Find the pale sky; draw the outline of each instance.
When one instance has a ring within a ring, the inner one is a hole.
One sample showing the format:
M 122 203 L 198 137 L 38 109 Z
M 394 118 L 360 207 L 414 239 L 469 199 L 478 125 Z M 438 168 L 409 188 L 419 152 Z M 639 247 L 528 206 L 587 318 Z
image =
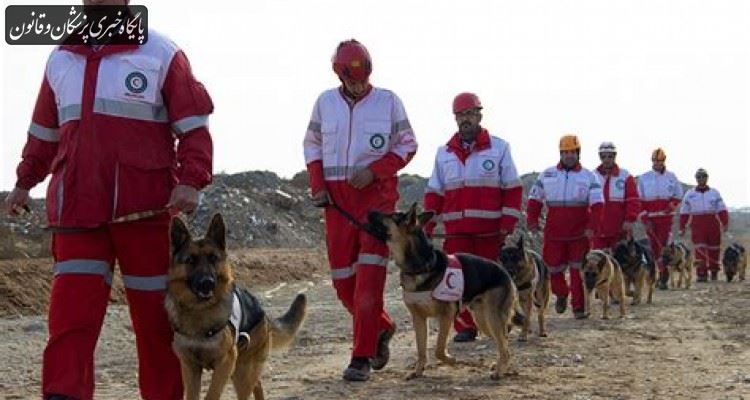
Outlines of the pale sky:
M 667 165 L 683 182 L 694 183 L 693 175 L 698 166 L 709 170 L 709 184 L 719 189 L 729 207 L 750 206 L 749 170 L 750 94 L 750 0 L 513 1 L 409 1 L 256 0 L 244 2 L 161 1 L 135 2 L 149 7 L 149 24 L 182 46 L 191 61 L 195 75 L 207 86 L 216 107 L 209 124 L 215 142 L 214 171 L 271 170 L 286 178 L 304 168 L 302 141 L 314 101 L 320 92 L 338 84 L 329 61 L 337 42 L 354 37 L 367 46 L 373 58 L 372 84 L 395 91 L 403 101 L 420 145 L 417 155 L 404 171 L 429 176 L 437 147 L 447 141 L 456 128 L 450 108 L 453 97 L 462 90 L 478 93 L 484 105 L 484 127 L 509 141 L 519 172 L 539 171 L 557 162 L 559 136 L 570 131 L 579 135 L 583 146 L 582 163 L 589 168 L 598 166 L 597 147 L 603 141 L 613 141 L 619 147 L 618 164 L 636 174 L 650 170 L 650 153 L 659 145 L 667 151 Z M 48 52 L 49 46 L 12 46 L 2 43 L 0 190 L 11 190 Z M 12 4 L 70 4 L 56 1 L 4 1 L 4 6 Z M 45 182 L 31 193 L 43 197 Z

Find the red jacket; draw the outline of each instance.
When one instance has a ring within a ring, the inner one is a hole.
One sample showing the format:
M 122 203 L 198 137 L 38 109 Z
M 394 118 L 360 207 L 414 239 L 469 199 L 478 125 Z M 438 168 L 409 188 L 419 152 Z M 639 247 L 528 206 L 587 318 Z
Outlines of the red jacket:
M 728 226 L 729 222 L 729 214 L 720 193 L 715 189 L 706 187 L 696 187 L 690 190 L 685 194 L 680 211 L 680 229 L 684 230 L 690 221 L 691 229 L 705 230 L 711 227 Z
M 214 110 L 211 100 L 202 84 L 193 77 L 187 57 L 172 42 L 155 32 L 149 32 L 149 41 L 143 45 L 103 46 L 97 52 L 90 46 L 61 46 L 51 53 L 37 100 L 21 162 L 17 169 L 17 188 L 29 189 L 44 180 L 48 172 L 52 174 L 46 197 L 49 225 L 63 227 L 97 227 L 120 216 L 142 211 L 164 209 L 175 185 L 179 183 L 199 189 L 210 183 L 212 175 L 212 141 L 207 128 L 208 115 Z
M 527 209 L 527 226 L 532 229 L 538 226 L 543 204 L 547 205 L 548 210 L 544 232 L 544 240 L 576 240 L 584 238 L 585 229 L 594 230 L 600 219 L 603 202 L 601 183 L 595 174 L 577 164 L 572 170 L 565 170 L 560 164 L 549 168 L 541 173 L 530 191 Z
M 623 222 L 635 222 L 640 211 L 640 202 L 634 177 L 625 169 L 620 169 L 616 164 L 608 175 L 604 168 L 600 165 L 595 171 L 602 183 L 604 202 L 604 206 L 599 224 L 596 230 L 597 236 L 608 237 L 618 236 L 621 233 Z
M 437 153 L 434 170 L 428 182 L 424 199 L 424 209 L 435 211 L 444 224 L 447 234 L 464 233 L 475 234 L 496 232 L 502 229 L 512 231 L 521 215 L 522 188 L 508 143 L 501 139 L 490 135 L 487 130 L 482 129 L 471 148 L 463 149 L 460 136 L 457 132 L 445 146 L 441 146 Z M 430 223 L 426 228 L 429 234 L 434 227 L 434 223 Z

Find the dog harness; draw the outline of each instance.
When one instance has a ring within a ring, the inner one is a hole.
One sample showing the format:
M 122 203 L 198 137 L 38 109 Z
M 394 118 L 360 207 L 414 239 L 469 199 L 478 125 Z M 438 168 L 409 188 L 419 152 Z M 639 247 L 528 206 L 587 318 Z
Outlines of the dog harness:
M 433 299 L 436 300 L 451 302 L 461 302 L 464 289 L 464 280 L 462 266 L 459 260 L 454 255 L 447 255 L 448 265 L 440 282 L 436 288 L 431 291 L 408 292 L 406 291 L 403 292 L 403 298 L 405 303 L 414 304 L 429 304 Z

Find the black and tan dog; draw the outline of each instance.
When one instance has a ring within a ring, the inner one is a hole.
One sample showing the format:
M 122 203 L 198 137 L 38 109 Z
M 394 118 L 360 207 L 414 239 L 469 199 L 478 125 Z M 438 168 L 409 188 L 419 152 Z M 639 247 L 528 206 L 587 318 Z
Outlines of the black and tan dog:
M 649 250 L 646 246 L 632 238 L 618 242 L 614 248 L 613 255 L 615 259 L 621 267 L 624 276 L 626 293 L 627 295 L 631 295 L 630 287 L 633 286 L 632 296 L 633 298 L 632 305 L 640 304 L 642 300 L 642 295 L 644 288 L 647 290 L 647 298 L 646 303 L 651 304 L 656 280 L 656 270 L 654 261 L 650 254 Z
M 624 297 L 625 291 L 623 276 L 620 266 L 614 258 L 604 250 L 591 250 L 585 255 L 581 269 L 584 280 L 585 304 L 587 314 L 589 314 L 591 302 L 591 293 L 596 289 L 598 297 L 602 300 L 603 306 L 602 319 L 609 319 L 609 312 L 610 298 L 614 298 L 619 303 L 620 318 L 624 317 L 626 313 Z
M 283 347 L 292 342 L 305 317 L 306 309 L 306 296 L 298 294 L 289 310 L 280 318 L 272 319 L 265 314 L 258 301 L 250 292 L 234 283 L 232 270 L 227 258 L 224 221 L 219 213 L 213 217 L 205 237 L 194 241 L 181 219 L 174 219 L 170 228 L 171 246 L 171 263 L 168 274 L 168 285 L 165 305 L 174 331 L 173 348 L 180 361 L 187 400 L 199 399 L 202 369 L 214 370 L 206 399 L 219 399 L 223 389 L 231 377 L 238 399 L 248 399 L 252 392 L 256 400 L 264 398 L 260 378 L 263 368 L 271 350 Z
M 544 321 L 544 315 L 550 299 L 550 277 L 546 266 L 537 252 L 526 248 L 524 237 L 520 230 L 516 230 L 513 234 L 508 236 L 500 254 L 500 263 L 508 272 L 514 281 L 517 289 L 521 307 L 526 317 L 519 337 L 519 341 L 527 341 L 532 309 L 536 307 L 538 318 L 538 336 L 547 337 Z
M 738 275 L 738 281 L 744 281 L 747 265 L 747 258 L 746 249 L 740 243 L 734 243 L 725 249 L 722 259 L 722 263 L 727 281 L 731 282 L 734 276 Z
M 694 259 L 691 250 L 683 243 L 678 243 L 672 242 L 662 248 L 662 263 L 668 268 L 669 274 L 669 284 L 670 288 L 681 288 L 684 280 L 686 288 L 690 290 L 692 279 Z M 678 275 L 677 281 L 675 285 L 675 275 Z
M 439 360 L 448 364 L 454 364 L 456 360 L 447 353 L 446 346 L 448 334 L 461 303 L 468 306 L 480 331 L 494 340 L 498 349 L 497 361 L 493 368 L 491 379 L 498 379 L 509 370 L 510 358 L 508 335 L 512 323 L 521 327 L 525 318 L 519 306 L 516 288 L 506 270 L 493 261 L 467 254 L 459 253 L 455 255 L 462 267 L 464 284 L 461 301 L 444 301 L 435 299 L 431 293 L 442 281 L 449 263 L 447 254 L 433 247 L 422 228 L 433 216 L 431 211 L 418 215 L 415 202 L 407 213 L 400 212 L 389 214 L 374 212 L 369 213 L 369 224 L 386 242 L 399 269 L 405 304 L 412 317 L 416 336 L 418 359 L 414 370 L 406 379 L 422 376 L 426 364 L 427 326 L 427 318 L 438 318 L 439 331 L 435 355 Z

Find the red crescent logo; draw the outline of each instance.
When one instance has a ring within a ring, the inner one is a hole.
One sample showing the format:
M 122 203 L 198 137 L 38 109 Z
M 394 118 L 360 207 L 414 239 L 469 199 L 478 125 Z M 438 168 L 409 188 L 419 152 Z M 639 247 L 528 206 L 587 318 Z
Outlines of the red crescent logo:
M 446 285 L 449 289 L 453 289 L 455 288 L 451 283 L 451 279 L 454 275 L 454 272 L 448 272 L 448 274 L 446 276 Z

